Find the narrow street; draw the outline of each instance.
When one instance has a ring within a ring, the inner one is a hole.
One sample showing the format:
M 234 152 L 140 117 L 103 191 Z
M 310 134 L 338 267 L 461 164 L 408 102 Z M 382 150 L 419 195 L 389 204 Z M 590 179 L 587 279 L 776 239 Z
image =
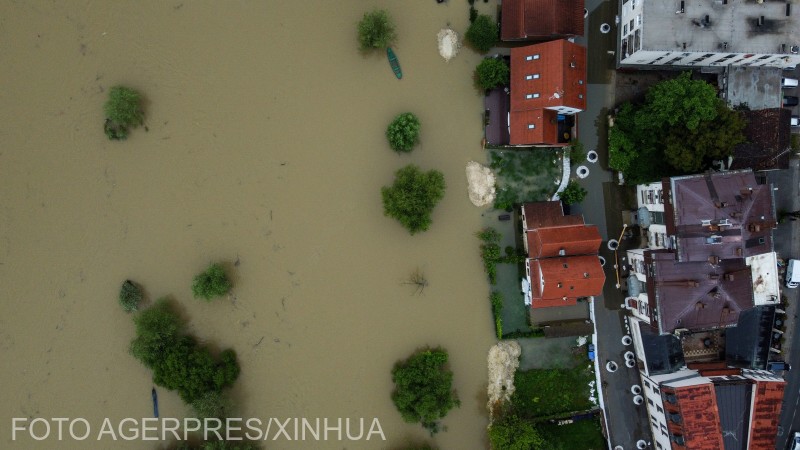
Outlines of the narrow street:
M 573 171 L 581 165 L 586 165 L 590 176 L 578 181 L 589 193 L 581 204 L 572 208 L 572 213 L 582 213 L 587 223 L 597 225 L 604 240 L 600 253 L 607 261 L 605 266 L 606 280 L 603 296 L 595 297 L 595 319 L 597 330 L 597 351 L 605 409 L 606 427 L 611 449 L 620 446 L 626 449 L 636 448 L 637 440 L 651 441 L 645 406 L 634 405 L 630 386 L 640 383 L 637 369 L 625 367 L 623 353 L 628 350 L 622 343 L 622 337 L 626 334 L 624 318 L 625 312 L 620 307 L 624 299 L 623 292 L 617 289 L 613 253 L 606 246 L 607 239 L 618 239 L 621 229 L 620 205 L 606 193 L 613 191 L 610 185 L 616 181 L 611 172 L 604 169 L 607 163 L 607 140 L 605 123 L 608 110 L 614 107 L 614 85 L 615 81 L 614 54 L 616 28 L 614 24 L 618 6 L 616 1 L 587 0 L 586 7 L 589 12 L 584 38 L 575 41 L 588 46 L 588 63 L 587 110 L 581 113 L 578 124 L 578 137 L 587 151 L 596 150 L 601 158 L 597 163 L 573 162 Z M 615 361 L 620 368 L 614 373 L 608 372 L 605 367 L 607 361 Z M 600 26 L 603 22 L 612 25 L 612 31 L 606 34 L 600 33 Z

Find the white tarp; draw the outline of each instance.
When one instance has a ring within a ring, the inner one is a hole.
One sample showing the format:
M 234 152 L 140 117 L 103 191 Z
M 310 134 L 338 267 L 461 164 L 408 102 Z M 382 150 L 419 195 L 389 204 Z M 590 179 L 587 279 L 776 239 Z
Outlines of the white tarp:
M 444 28 L 438 32 L 437 36 L 438 42 L 438 47 L 440 55 L 447 61 L 456 56 L 461 46 L 460 39 L 458 33 L 449 28 Z

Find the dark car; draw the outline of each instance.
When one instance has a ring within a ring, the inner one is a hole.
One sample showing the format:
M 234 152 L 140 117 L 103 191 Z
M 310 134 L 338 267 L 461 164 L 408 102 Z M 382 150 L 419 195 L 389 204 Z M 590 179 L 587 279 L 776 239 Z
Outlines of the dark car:
M 589 360 L 594 361 L 595 357 L 595 347 L 593 344 L 589 344 L 588 347 L 588 356 Z
M 767 370 L 775 372 L 782 371 L 789 371 L 791 368 L 790 364 L 782 361 L 771 361 L 767 363 Z
M 790 106 L 794 106 L 798 105 L 798 97 L 796 96 L 784 96 L 783 99 L 783 106 L 785 107 Z

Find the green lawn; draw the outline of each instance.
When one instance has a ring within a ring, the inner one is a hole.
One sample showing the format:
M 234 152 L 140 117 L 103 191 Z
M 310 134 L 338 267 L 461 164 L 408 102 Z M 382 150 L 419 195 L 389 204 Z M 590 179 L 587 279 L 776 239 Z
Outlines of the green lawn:
M 602 434 L 599 417 L 594 419 L 578 421 L 568 425 L 559 426 L 555 424 L 542 424 L 539 428 L 543 436 L 552 447 L 552 448 L 568 450 L 603 450 L 607 448 L 605 440 Z
M 589 388 L 588 384 L 593 378 L 593 373 L 587 368 L 589 364 L 580 364 L 577 368 L 565 369 L 534 369 L 526 371 L 518 371 L 515 375 L 515 391 L 511 399 L 514 409 L 520 417 L 532 419 L 537 418 L 542 418 L 565 413 L 588 410 L 594 407 L 589 398 Z

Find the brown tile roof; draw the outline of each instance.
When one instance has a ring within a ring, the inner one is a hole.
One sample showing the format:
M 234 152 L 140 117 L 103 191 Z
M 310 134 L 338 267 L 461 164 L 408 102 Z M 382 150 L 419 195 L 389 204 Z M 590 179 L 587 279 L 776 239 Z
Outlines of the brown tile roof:
M 565 40 L 559 40 L 511 49 L 510 110 L 510 145 L 527 145 L 540 144 L 559 145 L 558 138 L 557 108 L 571 108 L 582 110 L 586 108 L 586 48 Z M 536 59 L 527 59 L 539 55 Z
M 579 256 L 537 259 L 530 259 L 532 297 L 534 306 L 538 300 L 566 299 L 600 295 L 605 279 L 605 275 L 600 264 L 599 259 L 596 255 Z
M 704 384 L 679 387 L 674 388 L 674 394 L 677 399 L 677 406 L 683 422 L 679 425 L 671 424 L 670 428 L 674 430 L 673 433 L 683 435 L 686 449 L 699 450 L 719 450 L 724 448 L 718 408 L 713 384 L 709 382 Z
M 791 130 L 790 122 L 791 110 L 784 108 L 774 108 L 770 109 L 743 111 L 746 124 L 744 132 L 747 141 L 734 147 L 731 169 L 743 169 L 750 168 L 757 170 L 787 169 L 792 154 L 790 142 Z
M 754 398 L 750 435 L 749 450 L 771 450 L 775 448 L 778 424 L 784 393 L 786 383 L 782 381 L 776 382 L 757 381 L 755 387 L 755 400 Z
M 736 325 L 740 312 L 754 306 L 751 272 L 743 258 L 720 261 L 716 266 L 705 262 L 677 262 L 673 252 L 668 250 L 651 250 L 644 253 L 645 264 L 649 269 L 647 288 L 651 314 L 651 323 L 656 324 L 661 334 L 670 334 L 676 329 L 684 328 L 693 331 L 712 329 Z
M 527 232 L 529 256 L 535 258 L 597 254 L 602 239 L 598 229 L 595 225 L 582 225 L 541 228 Z M 564 255 L 559 254 L 563 249 Z
M 563 226 L 569 225 L 584 224 L 583 216 L 577 215 L 564 215 L 561 201 L 544 201 L 542 202 L 530 202 L 522 204 L 522 213 L 524 217 L 523 227 L 523 231 L 544 227 Z
M 583 16 L 584 0 L 503 0 L 501 16 L 501 40 L 516 40 L 567 37 L 584 34 L 584 20 Z
M 710 256 L 722 259 L 740 258 L 773 251 L 772 230 L 776 225 L 771 186 L 758 184 L 751 170 L 674 177 L 664 182 L 665 194 L 665 217 L 668 234 L 676 236 L 676 253 L 679 261 L 709 261 Z

